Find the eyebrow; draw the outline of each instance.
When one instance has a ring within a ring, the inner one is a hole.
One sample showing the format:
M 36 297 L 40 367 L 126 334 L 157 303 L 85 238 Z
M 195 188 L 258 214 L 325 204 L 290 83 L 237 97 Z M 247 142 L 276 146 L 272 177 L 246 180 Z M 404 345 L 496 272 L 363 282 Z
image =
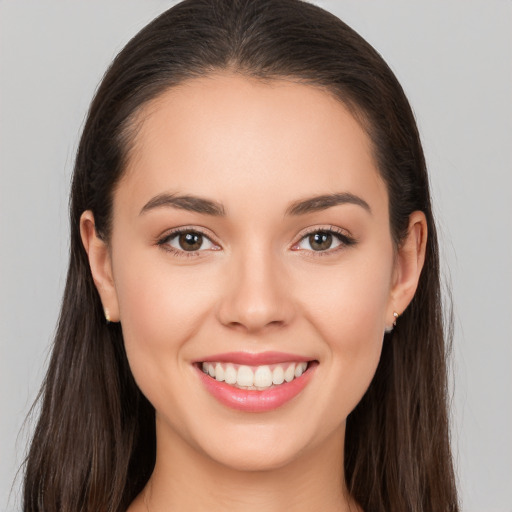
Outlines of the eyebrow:
M 324 210 L 338 205 L 349 204 L 353 204 L 361 207 L 371 214 L 372 212 L 368 203 L 358 196 L 347 192 L 321 195 L 294 202 L 287 208 L 286 215 L 297 216 Z
M 207 199 L 195 196 L 170 194 L 163 193 L 156 196 L 146 203 L 139 213 L 141 215 L 153 209 L 164 207 L 171 207 L 213 216 L 225 216 L 225 211 L 223 205 L 217 202 Z
M 164 207 L 171 207 L 185 210 L 207 215 L 223 217 L 226 215 L 224 207 L 221 203 L 201 197 L 189 195 L 180 195 L 163 193 L 156 196 L 146 203 L 139 213 L 141 215 L 153 209 Z M 325 194 L 293 202 L 286 210 L 285 216 L 297 216 L 324 210 L 336 206 L 346 204 L 353 204 L 361 207 L 371 214 L 371 209 L 368 203 L 360 197 L 350 193 L 342 192 L 343 193 Z

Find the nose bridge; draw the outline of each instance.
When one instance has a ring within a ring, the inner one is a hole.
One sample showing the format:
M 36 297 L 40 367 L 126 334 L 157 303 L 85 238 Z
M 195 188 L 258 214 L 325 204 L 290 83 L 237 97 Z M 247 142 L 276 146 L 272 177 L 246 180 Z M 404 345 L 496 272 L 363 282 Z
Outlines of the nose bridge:
M 279 256 L 269 247 L 268 240 L 266 245 L 248 242 L 233 254 L 228 273 L 229 283 L 220 308 L 221 320 L 224 324 L 238 327 L 242 326 L 248 331 L 256 331 L 271 325 L 284 325 L 290 321 L 292 313 L 291 303 L 287 295 L 282 265 Z

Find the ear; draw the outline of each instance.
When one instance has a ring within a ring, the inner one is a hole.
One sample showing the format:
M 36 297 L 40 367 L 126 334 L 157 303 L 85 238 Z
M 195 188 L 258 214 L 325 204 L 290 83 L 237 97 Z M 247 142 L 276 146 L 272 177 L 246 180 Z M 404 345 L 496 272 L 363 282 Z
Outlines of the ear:
M 387 325 L 392 325 L 396 319 L 394 312 L 401 315 L 411 301 L 416 291 L 425 259 L 426 244 L 427 238 L 427 225 L 426 218 L 423 212 L 419 211 L 415 211 L 410 215 L 408 229 L 406 237 L 399 246 L 395 266 L 389 308 L 387 315 Z
M 110 253 L 108 245 L 98 237 L 95 226 L 94 216 L 91 210 L 87 210 L 81 215 L 80 222 L 80 232 L 83 245 L 88 256 L 90 268 L 94 282 L 100 296 L 107 321 L 115 322 L 119 321 L 119 310 L 116 290 L 114 283 Z

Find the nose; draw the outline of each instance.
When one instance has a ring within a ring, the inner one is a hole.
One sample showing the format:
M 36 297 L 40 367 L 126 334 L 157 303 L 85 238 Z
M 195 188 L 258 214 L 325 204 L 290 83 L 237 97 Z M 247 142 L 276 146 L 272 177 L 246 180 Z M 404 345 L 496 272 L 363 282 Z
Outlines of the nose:
M 289 324 L 294 316 L 294 310 L 289 281 L 286 271 L 279 257 L 259 248 L 246 247 L 231 261 L 227 270 L 227 283 L 218 310 L 218 316 L 221 323 L 228 327 L 249 333 L 256 333 L 272 328 L 281 327 Z

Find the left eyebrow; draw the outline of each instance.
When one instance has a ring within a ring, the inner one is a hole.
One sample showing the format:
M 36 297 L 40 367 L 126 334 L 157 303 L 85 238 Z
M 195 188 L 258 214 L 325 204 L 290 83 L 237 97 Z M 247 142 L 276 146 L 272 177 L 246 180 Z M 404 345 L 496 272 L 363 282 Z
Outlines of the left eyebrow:
M 190 195 L 184 195 L 168 194 L 164 193 L 154 197 L 144 205 L 139 214 L 139 216 L 150 210 L 163 207 L 171 207 L 196 212 L 202 214 L 216 216 L 225 216 L 225 211 L 223 205 L 212 200 Z
M 294 202 L 288 207 L 285 213 L 287 215 L 296 216 L 324 210 L 338 205 L 347 204 L 353 204 L 361 207 L 369 213 L 372 213 L 371 209 L 368 203 L 358 196 L 347 192 L 321 195 Z

